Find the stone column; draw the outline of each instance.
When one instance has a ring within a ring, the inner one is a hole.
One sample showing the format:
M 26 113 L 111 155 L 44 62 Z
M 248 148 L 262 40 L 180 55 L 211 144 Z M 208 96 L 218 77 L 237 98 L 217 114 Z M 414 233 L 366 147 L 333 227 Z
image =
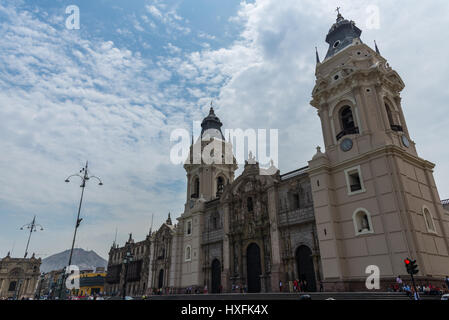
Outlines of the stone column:
M 271 186 L 268 190 L 268 212 L 270 224 L 270 232 L 271 254 L 272 258 L 271 263 L 271 286 L 272 290 L 276 290 L 279 286 L 280 275 L 281 259 L 280 251 L 281 247 L 280 244 L 278 224 L 277 213 L 277 203 L 276 190 L 274 186 Z
M 229 235 L 228 237 L 230 220 L 229 218 L 230 212 L 229 204 L 226 203 L 223 209 L 223 232 L 224 234 L 222 251 L 223 262 L 222 260 L 223 268 L 221 278 L 221 283 L 223 288 L 223 292 L 231 292 L 230 274 L 231 268 L 231 263 L 233 263 L 233 251 L 230 247 Z

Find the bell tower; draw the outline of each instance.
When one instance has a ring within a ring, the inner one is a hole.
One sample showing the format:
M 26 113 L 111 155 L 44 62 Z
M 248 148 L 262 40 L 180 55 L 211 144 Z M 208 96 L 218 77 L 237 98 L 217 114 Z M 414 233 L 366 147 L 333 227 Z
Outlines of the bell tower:
M 187 173 L 187 201 L 198 199 L 202 198 L 207 201 L 217 198 L 223 190 L 224 186 L 234 180 L 234 173 L 238 166 L 232 153 L 232 146 L 230 142 L 226 142 L 221 130 L 222 124 L 220 120 L 215 114 L 213 107 L 211 106 L 208 116 L 204 118 L 201 124 L 201 135 L 196 142 L 192 141 L 189 157 L 184 166 Z
M 321 63 L 317 51 L 316 83 L 312 93 L 311 105 L 316 108 L 321 121 L 325 152 L 318 148 L 317 153 L 309 163 L 309 168 L 325 286 L 327 290 L 365 290 L 366 268 L 372 265 L 379 267 L 383 289 L 398 275 L 407 274 L 402 260 L 409 257 L 417 260 L 420 272 L 418 278 L 438 281 L 446 275 L 449 264 L 449 216 L 443 211 L 433 176 L 434 164 L 419 157 L 404 117 L 400 95 L 405 86 L 397 72 L 392 69 L 375 44 L 374 50 L 361 41 L 362 30 L 338 13 L 337 20 L 332 26 L 326 38 L 329 48 L 325 58 Z
M 188 158 L 184 165 L 187 175 L 187 197 L 184 211 L 178 219 L 177 232 L 175 239 L 174 250 L 176 254 L 174 262 L 177 276 L 173 284 L 176 288 L 197 287 L 204 287 L 204 265 L 202 244 L 205 227 L 205 215 L 207 202 L 220 198 L 225 186 L 233 182 L 235 169 L 237 171 L 237 164 L 232 152 L 232 146 L 230 142 L 226 142 L 221 130 L 222 124 L 220 120 L 215 114 L 213 107 L 211 106 L 208 116 L 204 118 L 201 124 L 201 135 L 196 142 L 192 141 Z

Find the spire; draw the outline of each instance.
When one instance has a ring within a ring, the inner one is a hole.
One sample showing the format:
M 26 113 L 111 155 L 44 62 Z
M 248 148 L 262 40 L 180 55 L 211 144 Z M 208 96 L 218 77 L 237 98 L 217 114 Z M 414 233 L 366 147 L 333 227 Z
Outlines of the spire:
M 116 245 L 117 237 L 118 227 L 116 227 L 115 233 L 115 237 L 113 243 L 113 247 L 117 246 Z
M 215 114 L 213 106 L 211 101 L 211 105 L 210 109 L 209 114 L 206 118 L 204 118 L 201 124 L 202 129 L 201 133 L 201 137 L 202 137 L 206 134 L 208 134 L 210 138 L 217 138 L 223 140 L 225 140 L 223 135 L 221 131 L 222 124 L 220 120 Z
M 168 225 L 172 225 L 172 219 L 171 221 L 170 211 L 168 214 L 168 219 L 167 217 L 166 224 Z
M 154 212 L 152 215 L 151 223 L 150 227 L 149 234 L 151 237 L 153 224 Z
M 380 55 L 380 51 L 377 45 L 376 40 L 374 40 L 376 53 Z
M 131 243 L 133 241 L 132 238 L 132 232 L 131 234 L 130 232 L 129 237 L 128 243 Z
M 322 63 L 320 61 L 319 54 L 317 48 L 318 47 L 315 47 L 316 51 L 316 63 L 318 64 Z
M 361 43 L 360 36 L 362 32 L 356 25 L 354 21 L 350 21 L 346 19 L 342 16 L 340 12 L 339 6 L 336 11 L 338 12 L 337 16 L 336 23 L 333 24 L 328 33 L 326 37 L 326 41 L 329 45 L 329 48 L 325 60 L 333 56 L 345 48 L 353 44 L 356 39 Z

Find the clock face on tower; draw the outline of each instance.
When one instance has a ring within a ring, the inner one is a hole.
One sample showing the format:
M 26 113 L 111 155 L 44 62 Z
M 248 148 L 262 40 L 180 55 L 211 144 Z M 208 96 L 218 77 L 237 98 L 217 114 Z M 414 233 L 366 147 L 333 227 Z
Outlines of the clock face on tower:
M 341 142 L 340 147 L 342 151 L 346 152 L 352 149 L 353 145 L 353 141 L 349 138 L 346 138 Z

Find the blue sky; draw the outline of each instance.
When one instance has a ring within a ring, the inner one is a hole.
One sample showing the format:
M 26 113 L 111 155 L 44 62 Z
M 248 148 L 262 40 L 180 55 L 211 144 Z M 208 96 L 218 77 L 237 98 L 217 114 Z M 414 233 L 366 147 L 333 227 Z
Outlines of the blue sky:
M 118 0 L 74 1 L 11 1 L 0 2 L 0 167 L 2 171 L 0 178 L 0 257 L 14 247 L 13 255 L 22 256 L 26 243 L 26 233 L 18 229 L 36 214 L 45 231 L 34 234 L 30 250 L 45 256 L 70 247 L 80 190 L 77 183 L 65 184 L 64 179 L 79 169 L 88 158 L 92 173 L 104 179 L 104 187 L 88 184 L 82 214 L 83 220 L 76 246 L 95 250 L 105 258 L 118 226 L 118 242 L 123 243 L 131 231 L 138 241 L 146 236 L 154 213 L 154 228 L 165 220 L 169 210 L 175 218 L 182 214 L 185 197 L 185 173 L 182 167 L 169 162 L 170 132 L 177 128 L 191 129 L 192 121 L 203 119 L 213 98 L 217 114 L 227 128 L 279 128 L 279 166 L 283 173 L 304 166 L 322 142 L 319 120 L 309 101 L 314 83 L 315 45 L 323 58 L 327 48 L 324 38 L 335 19 L 335 8 L 340 5 L 344 16 L 355 21 L 363 31 L 362 38 L 370 46 L 376 38 L 383 55 L 399 73 L 407 85 L 403 93 L 403 106 L 409 129 L 421 156 L 436 163 L 435 177 L 441 198 L 449 198 L 449 149 L 444 147 L 447 128 L 447 104 L 449 100 L 447 52 L 448 52 L 449 3 L 445 0 L 415 1 L 284 0 L 226 1 L 201 0 L 189 1 Z M 67 30 L 65 8 L 73 3 L 80 8 L 81 30 Z M 370 25 L 370 11 L 374 7 L 379 9 L 379 26 Z

